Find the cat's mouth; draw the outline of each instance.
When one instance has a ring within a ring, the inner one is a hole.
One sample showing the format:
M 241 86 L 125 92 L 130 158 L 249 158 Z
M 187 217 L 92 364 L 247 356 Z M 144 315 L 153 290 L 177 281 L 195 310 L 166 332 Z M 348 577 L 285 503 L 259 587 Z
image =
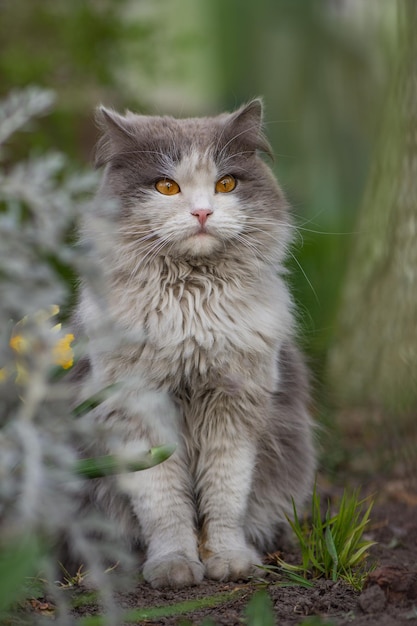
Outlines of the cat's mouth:
M 187 233 L 180 244 L 180 249 L 188 255 L 190 254 L 194 256 L 209 255 L 213 253 L 218 248 L 220 244 L 219 238 L 205 226 L 197 228 Z
M 213 236 L 211 232 L 210 232 L 204 224 L 197 229 L 196 230 L 191 236 L 201 237 L 206 236 Z

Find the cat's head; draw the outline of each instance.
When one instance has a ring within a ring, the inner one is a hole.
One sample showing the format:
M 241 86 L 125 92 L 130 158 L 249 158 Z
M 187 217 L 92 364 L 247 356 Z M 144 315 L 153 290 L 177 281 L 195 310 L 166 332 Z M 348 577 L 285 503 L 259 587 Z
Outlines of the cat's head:
M 270 169 L 259 155 L 259 151 L 271 155 L 271 149 L 262 132 L 262 102 L 257 99 L 231 113 L 225 113 L 216 117 L 179 119 L 165 117 L 137 115 L 130 112 L 123 116 L 104 108 L 99 109 L 98 120 L 103 133 L 97 148 L 97 166 L 105 166 L 102 192 L 119 201 L 119 214 L 118 221 L 120 232 L 130 246 L 137 244 L 137 252 L 151 259 L 158 254 L 197 259 L 215 257 L 220 254 L 281 259 L 289 238 L 289 226 L 285 199 Z

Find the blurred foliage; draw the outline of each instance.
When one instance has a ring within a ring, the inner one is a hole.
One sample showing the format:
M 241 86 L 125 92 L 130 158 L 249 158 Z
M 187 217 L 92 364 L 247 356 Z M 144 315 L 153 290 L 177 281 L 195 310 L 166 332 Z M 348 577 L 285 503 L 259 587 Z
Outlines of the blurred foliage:
M 124 0 L 21 0 L 0 0 L 0 75 L 1 95 L 5 95 L 15 88 L 36 85 L 51 88 L 57 93 L 57 105 L 52 114 L 30 137 L 30 144 L 38 151 L 52 146 L 79 160 L 90 160 L 96 136 L 93 120 L 93 110 L 100 102 L 122 109 L 129 107 L 142 110 L 157 106 L 188 111 L 201 109 L 202 97 L 197 95 L 207 85 L 208 51 L 203 52 L 205 27 L 202 23 L 200 8 L 191 0 L 159 0 L 155 2 Z M 21 158 L 28 147 L 28 141 L 14 142 L 11 159 Z M 185 85 L 196 78 L 200 87 L 187 89 Z M 207 69 L 200 75 L 202 64 Z
M 3 86 L 12 83 L 16 86 L 23 86 L 30 82 L 56 84 L 69 87 L 89 81 L 91 88 L 95 85 L 107 84 L 112 80 L 108 61 L 114 42 L 120 35 L 120 5 L 104 0 L 92 3 L 76 0 L 70 3 L 50 0 L 33 0 L 29 3 L 18 0 L 2 3 L 2 41 L 5 49 L 0 63 L 2 82 Z M 83 89 L 75 92 L 77 98 L 83 97 Z
M 395 20 L 395 3 L 370 1 L 366 3 L 313 0 L 306 2 L 287 0 L 265 0 L 255 3 L 242 3 L 237 0 L 215 1 L 217 32 L 216 49 L 221 78 L 221 94 L 229 107 L 260 93 L 266 98 L 267 130 L 276 152 L 276 172 L 292 204 L 300 228 L 293 252 L 295 256 L 289 263 L 305 346 L 313 359 L 314 369 L 320 374 L 333 325 L 337 300 L 353 233 L 356 215 L 366 178 L 372 145 L 378 125 L 378 111 L 386 90 L 389 71 L 394 56 Z
M 222 80 L 221 93 L 230 108 L 256 94 L 263 94 L 266 100 L 268 132 L 276 147 L 281 172 L 293 200 L 311 215 L 330 211 L 330 215 L 324 215 L 320 221 L 330 221 L 340 212 L 347 209 L 361 191 L 365 176 L 369 144 L 375 130 L 376 112 L 385 90 L 387 77 L 392 55 L 391 46 L 384 45 L 386 37 L 385 19 L 388 4 L 380 1 L 378 19 L 357 2 L 346 3 L 346 12 L 337 9 L 343 2 L 316 0 L 302 2 L 287 0 L 263 0 L 258 3 L 242 3 L 237 0 L 229 0 L 225 3 L 215 0 L 217 15 L 217 58 Z M 233 14 L 233 20 L 224 18 Z
M 88 2 L 84 0 L 29 0 L 3 0 L 0 4 L 0 84 L 4 96 L 13 88 L 25 87 L 32 84 L 52 88 L 57 92 L 59 102 L 55 111 L 30 138 L 31 144 L 39 150 L 53 146 L 74 157 L 88 156 L 94 136 L 94 129 L 91 123 L 92 106 L 114 82 L 113 64 L 124 37 L 124 27 L 122 16 L 124 1 L 98 0 Z M 19 158 L 27 146 L 27 142 L 18 142 Z
M 49 110 L 54 100 L 52 91 L 31 88 L 12 94 L 0 104 L 0 273 L 2 296 L 0 300 L 0 589 L 0 622 L 5 623 L 5 611 L 13 610 L 13 603 L 25 597 L 24 585 L 26 577 L 35 575 L 41 568 L 52 596 L 63 612 L 61 624 L 65 624 L 65 599 L 60 597 L 57 586 L 58 538 L 66 537 L 79 553 L 83 553 L 89 570 L 99 575 L 105 604 L 110 602 L 110 586 L 103 576 L 104 558 L 124 559 L 123 552 L 116 549 L 112 530 L 91 515 L 74 515 L 82 498 L 84 472 L 77 472 L 77 443 L 84 446 L 93 439 L 91 428 L 84 419 L 75 419 L 71 412 L 74 391 L 63 378 L 55 379 L 56 363 L 66 368 L 72 360 L 69 343 L 70 335 L 57 323 L 58 304 L 65 303 L 71 290 L 67 277 L 57 268 L 66 268 L 79 276 L 98 271 L 80 248 L 72 245 L 66 236 L 75 220 L 88 208 L 98 178 L 91 172 L 74 171 L 61 153 L 54 152 L 6 166 L 1 162 L 6 152 L 2 142 Z M 91 540 L 91 528 L 100 529 L 102 536 L 100 541 Z

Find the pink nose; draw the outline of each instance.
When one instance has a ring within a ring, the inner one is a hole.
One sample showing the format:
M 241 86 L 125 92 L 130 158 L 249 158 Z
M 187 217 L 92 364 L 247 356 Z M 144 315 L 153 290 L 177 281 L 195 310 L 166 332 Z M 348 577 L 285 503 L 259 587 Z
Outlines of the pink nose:
M 196 209 L 191 212 L 191 214 L 197 217 L 200 224 L 204 225 L 207 220 L 208 216 L 212 214 L 213 212 L 212 210 L 208 209 Z

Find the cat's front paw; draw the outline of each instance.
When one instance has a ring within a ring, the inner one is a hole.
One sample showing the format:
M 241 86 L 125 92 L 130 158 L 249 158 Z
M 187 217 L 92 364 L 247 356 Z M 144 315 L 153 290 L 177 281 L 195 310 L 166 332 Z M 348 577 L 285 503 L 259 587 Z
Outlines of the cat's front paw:
M 204 561 L 206 569 L 206 577 L 211 579 L 220 581 L 235 580 L 245 578 L 256 573 L 257 567 L 261 565 L 262 561 L 260 555 L 252 548 L 246 547 L 238 550 L 224 550 L 213 554 L 207 557 Z
M 143 575 L 146 581 L 150 583 L 152 587 L 157 588 L 169 587 L 174 588 L 178 588 L 200 584 L 203 579 L 204 573 L 204 565 L 199 561 L 190 559 L 180 552 L 174 552 L 162 557 L 147 560 L 144 565 L 143 570 Z

